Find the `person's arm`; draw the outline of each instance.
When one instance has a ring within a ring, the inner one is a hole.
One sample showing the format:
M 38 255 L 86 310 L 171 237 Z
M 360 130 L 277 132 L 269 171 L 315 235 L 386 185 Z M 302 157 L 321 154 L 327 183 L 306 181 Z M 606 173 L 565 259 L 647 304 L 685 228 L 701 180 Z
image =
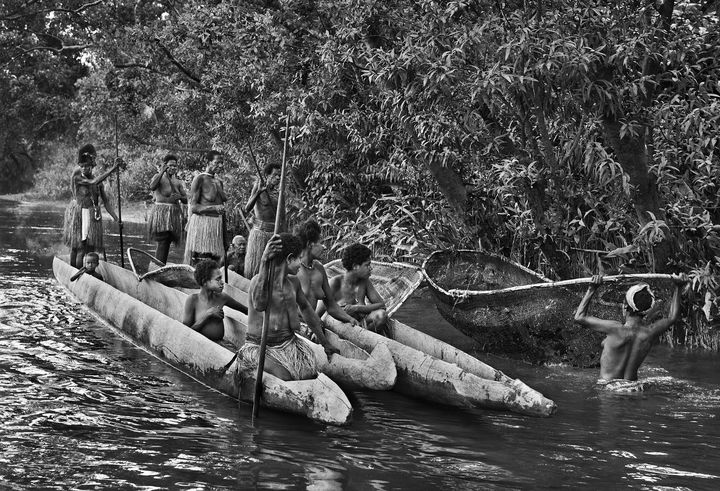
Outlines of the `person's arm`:
M 219 179 L 215 179 L 217 180 L 217 188 L 218 194 L 220 198 L 223 203 L 227 202 L 227 198 L 222 181 L 219 180 Z
M 183 324 L 198 332 L 211 318 L 215 317 L 219 319 L 223 319 L 224 315 L 222 311 L 222 307 L 217 306 L 209 309 L 198 319 L 195 318 L 195 310 L 197 299 L 197 294 L 192 294 L 186 299 L 183 316 Z
M 650 326 L 649 328 L 651 336 L 655 337 L 659 336 L 671 327 L 672 327 L 677 320 L 678 319 L 681 305 L 681 290 L 688 281 L 688 277 L 684 274 L 673 275 L 673 280 L 675 284 L 675 288 L 672 299 L 668 317 L 657 321 Z
M 110 176 L 116 169 L 122 165 L 121 162 L 116 162 L 111 168 L 104 173 L 99 176 L 89 179 L 83 176 L 81 172 L 74 177 L 76 185 L 84 185 L 86 186 L 98 184 L 102 182 Z
M 178 179 L 174 179 L 176 180 L 176 184 L 175 188 L 177 191 L 179 198 L 178 196 L 178 201 L 179 201 L 184 204 L 188 204 L 188 200 L 184 185 L 184 183 Z
M 331 289 L 326 272 L 323 266 L 318 263 L 323 278 L 322 289 L 325 295 L 325 300 L 323 303 L 323 313 L 326 310 L 335 319 L 355 325 L 357 325 L 358 321 L 350 315 L 342 308 L 339 305 L 335 297 L 335 292 Z M 318 318 L 323 315 L 318 313 Z
M 372 282 L 368 278 L 366 286 L 366 297 L 370 303 L 364 304 L 359 303 L 354 305 L 348 305 L 344 308 L 348 313 L 352 314 L 356 313 L 367 314 L 380 309 L 386 309 L 385 303 L 373 286 Z
M 252 189 L 251 194 L 248 200 L 244 209 L 244 213 L 248 214 L 252 211 L 254 207 L 256 202 L 260 195 L 266 188 L 262 187 L 260 182 L 256 181 Z
M 222 296 L 224 300 L 224 305 L 230 308 L 241 312 L 247 315 L 248 311 L 246 306 L 241 303 L 228 294 L 222 293 Z
M 151 179 L 150 184 L 149 186 L 151 191 L 155 191 L 158 187 L 160 184 L 162 177 L 165 173 L 167 168 L 167 163 L 164 163 L 162 167 L 158 173 Z
M 297 277 L 288 277 L 289 281 L 293 282 L 296 292 L 296 302 L 302 315 L 303 319 L 311 329 L 315 335 L 317 340 L 323 347 L 327 355 L 329 356 L 334 353 L 339 353 L 339 351 L 330 344 L 324 333 L 321 319 L 318 316 L 313 309 L 304 293 Z
M 252 297 L 253 306 L 258 312 L 262 312 L 266 309 L 272 294 L 273 285 L 267 286 L 267 279 L 270 268 L 274 268 L 273 262 L 275 255 L 282 251 L 282 242 L 279 235 L 274 235 L 268 242 L 261 258 L 259 272 L 252 280 L 249 293 L 252 293 Z
M 119 218 L 115 212 L 113 203 L 108 198 L 104 188 L 104 185 L 100 184 L 99 187 L 99 192 L 100 196 L 103 201 L 104 206 L 107 212 L 110 214 L 114 221 L 120 223 Z
M 584 327 L 587 327 L 606 334 L 615 333 L 622 327 L 622 324 L 616 321 L 601 319 L 588 315 L 588 310 L 592 299 L 598 288 L 602 283 L 602 275 L 595 275 L 592 279 L 591 283 L 574 316 L 574 322 Z
M 327 310 L 326 302 L 331 298 L 337 305 L 337 300 L 338 294 L 341 288 L 342 275 L 338 275 L 329 281 L 329 292 L 326 292 L 326 299 L 322 300 L 319 300 L 315 310 L 319 318 L 323 316 Z

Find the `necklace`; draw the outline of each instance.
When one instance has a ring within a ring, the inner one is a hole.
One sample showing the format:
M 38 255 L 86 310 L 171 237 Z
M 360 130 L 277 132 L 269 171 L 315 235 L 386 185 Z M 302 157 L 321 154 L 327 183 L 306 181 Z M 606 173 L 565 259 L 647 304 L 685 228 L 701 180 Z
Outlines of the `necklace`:
M 314 269 L 314 265 L 311 264 L 310 266 L 307 265 L 301 261 L 300 263 L 305 269 L 312 270 Z

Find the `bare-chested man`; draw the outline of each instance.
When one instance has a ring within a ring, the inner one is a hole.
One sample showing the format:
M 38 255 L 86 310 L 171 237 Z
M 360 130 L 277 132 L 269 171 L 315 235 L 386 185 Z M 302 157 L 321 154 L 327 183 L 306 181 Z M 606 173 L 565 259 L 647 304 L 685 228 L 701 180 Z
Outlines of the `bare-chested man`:
M 310 219 L 298 226 L 295 231 L 301 242 L 303 248 L 300 254 L 300 262 L 301 266 L 296 275 L 299 280 L 303 291 L 313 309 L 317 309 L 319 301 L 322 300 L 328 313 L 333 317 L 341 321 L 357 325 L 358 321 L 339 306 L 331 290 L 327 274 L 323 265 L 319 260 L 325 252 L 325 246 L 320 242 L 321 230 L 319 224 L 314 220 Z
M 330 287 L 336 301 L 346 312 L 360 321 L 368 329 L 383 335 L 388 335 L 386 305 L 376 290 L 370 278 L 372 270 L 371 261 L 372 252 L 369 248 L 361 244 L 352 244 L 343 251 L 342 262 L 343 266 L 346 270 L 345 274 L 336 276 L 330 280 Z
M 168 153 L 163 160 L 163 164 L 151 180 L 150 187 L 155 201 L 148 218 L 147 225 L 149 239 L 157 242 L 156 258 L 166 264 L 171 243 L 177 244 L 181 241 L 184 231 L 185 219 L 181 203 L 187 204 L 187 198 L 183 183 L 176 177 L 177 169 L 177 156 Z
M 311 348 L 297 338 L 294 333 L 300 328 L 298 306 L 304 318 L 329 356 L 338 351 L 329 344 L 323 332 L 321 322 L 305 296 L 295 275 L 300 267 L 300 240 L 292 234 L 282 233 L 271 238 L 264 251 L 259 273 L 252 279 L 249 290 L 248 327 L 246 342 L 240 350 L 241 365 L 244 370 L 256 369 L 259 358 L 259 348 L 265 310 L 269 313 L 267 344 L 264 371 L 285 380 L 300 380 L 314 378 L 317 374 L 317 361 Z M 268 289 L 267 278 L 271 269 L 273 273 L 273 282 Z
M 253 227 L 249 234 L 248 243 L 244 266 L 244 276 L 250 279 L 259 272 L 261 259 L 267 243 L 273 234 L 277 208 L 278 192 L 277 188 L 281 174 L 281 166 L 275 162 L 264 165 L 265 185 L 259 180 L 255 182 L 249 199 L 245 207 L 246 215 L 253 209 L 254 213 Z M 284 231 L 284 216 L 282 216 L 280 231 Z
M 191 187 L 189 201 L 189 213 L 184 262 L 191 265 L 202 259 L 210 259 L 217 260 L 224 255 L 225 245 L 223 215 L 225 211 L 224 204 L 227 200 L 221 181 L 215 178 L 215 174 L 223 164 L 223 157 L 221 153 L 215 150 L 208 152 L 206 170 L 194 178 Z
M 248 309 L 229 295 L 223 293 L 224 283 L 222 271 L 213 260 L 203 260 L 196 265 L 194 276 L 196 281 L 201 287 L 200 292 L 192 294 L 186 299 L 184 308 L 183 323 L 192 329 L 199 332 L 213 341 L 221 341 L 224 335 L 224 327 L 223 323 L 224 315 L 223 310 L 224 306 L 246 313 Z
M 621 379 L 632 381 L 637 380 L 638 369 L 659 337 L 675 323 L 678 318 L 681 301 L 681 289 L 688 281 L 686 274 L 673 275 L 675 289 L 667 318 L 658 320 L 649 325 L 644 321 L 644 316 L 654 304 L 654 296 L 647 283 L 641 283 L 633 286 L 627 291 L 623 307 L 625 314 L 624 323 L 589 316 L 588 311 L 591 300 L 602 283 L 602 275 L 594 276 L 590 285 L 576 312 L 574 321 L 582 326 L 588 327 L 608 335 L 603 341 L 603 351 L 601 356 L 600 383 Z
M 112 167 L 100 176 L 94 177 L 92 172 L 96 164 L 96 151 L 93 145 L 89 144 L 80 148 L 78 158 L 78 166 L 71 175 L 71 188 L 73 197 L 65 213 L 63 236 L 64 241 L 71 249 L 70 263 L 74 267 L 82 266 L 85 253 L 103 249 L 103 230 L 100 203 L 101 199 L 106 210 L 116 222 L 120 222 L 110 201 L 109 201 L 102 183 L 117 169 L 125 165 L 119 158 Z

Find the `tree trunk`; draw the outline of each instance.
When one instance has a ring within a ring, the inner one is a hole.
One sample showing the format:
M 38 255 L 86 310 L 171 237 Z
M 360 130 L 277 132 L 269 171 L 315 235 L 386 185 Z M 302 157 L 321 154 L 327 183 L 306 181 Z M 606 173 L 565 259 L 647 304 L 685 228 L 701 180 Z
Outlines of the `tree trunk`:
M 661 200 L 658 194 L 656 179 L 649 173 L 648 164 L 648 154 L 646 142 L 646 133 L 650 129 L 644 125 L 637 127 L 637 136 L 629 133 L 620 138 L 621 123 L 613 120 L 604 120 L 605 135 L 614 151 L 616 159 L 628 176 L 633 189 L 632 202 L 636 212 L 639 222 L 643 226 L 653 220 L 652 215 L 657 219 L 664 219 Z M 656 268 L 657 272 L 666 272 L 669 268 L 668 262 L 673 256 L 675 240 L 669 229 L 666 228 L 664 239 L 653 246 Z

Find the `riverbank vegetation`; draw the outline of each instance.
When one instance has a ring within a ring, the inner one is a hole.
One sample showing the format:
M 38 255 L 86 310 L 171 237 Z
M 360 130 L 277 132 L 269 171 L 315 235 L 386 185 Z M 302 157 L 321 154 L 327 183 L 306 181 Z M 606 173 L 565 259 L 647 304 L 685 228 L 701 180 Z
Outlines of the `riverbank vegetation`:
M 372 246 L 380 258 L 416 261 L 435 248 L 482 248 L 501 253 L 558 280 L 593 274 L 600 264 L 606 272 L 689 271 L 694 295 L 684 328 L 676 328 L 669 341 L 685 345 L 717 348 L 719 226 L 720 44 L 719 2 L 656 1 L 437 1 L 310 0 L 226 2 L 64 2 L 60 9 L 53 2 L 5 0 L 0 19 L 6 34 L 1 41 L 0 103 L 10 122 L 2 128 L 3 162 L 12 160 L 18 145 L 44 164 L 35 185 L 60 196 L 72 150 L 80 142 L 92 141 L 113 157 L 116 126 L 122 154 L 131 162 L 122 194 L 141 200 L 154 165 L 167 150 L 179 154 L 189 173 L 202 167 L 202 152 L 214 147 L 227 153 L 226 180 L 234 205 L 245 201 L 258 163 L 280 159 L 284 118 L 290 117 L 292 129 L 291 221 L 314 215 L 322 222 L 336 252 L 347 242 L 359 240 Z

